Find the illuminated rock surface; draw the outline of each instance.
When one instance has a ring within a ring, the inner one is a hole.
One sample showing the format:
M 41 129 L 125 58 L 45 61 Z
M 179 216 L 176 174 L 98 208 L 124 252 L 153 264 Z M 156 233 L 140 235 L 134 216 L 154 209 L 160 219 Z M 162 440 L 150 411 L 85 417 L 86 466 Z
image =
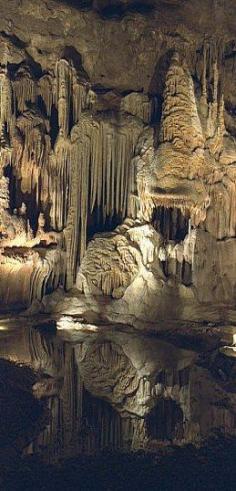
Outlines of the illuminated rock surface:
M 236 237 L 236 150 L 234 113 L 236 96 L 233 82 L 235 69 L 234 10 L 230 0 L 224 10 L 222 4 L 206 2 L 201 7 L 193 2 L 115 2 L 102 1 L 76 2 L 36 1 L 32 9 L 30 1 L 4 3 L 0 24 L 1 38 L 0 63 L 0 123 L 1 127 L 0 176 L 0 232 L 1 236 L 0 277 L 1 309 L 24 308 L 60 287 L 72 291 L 75 298 L 80 292 L 89 297 L 105 296 L 107 304 L 113 298 L 111 310 L 119 310 L 147 321 L 158 321 L 173 304 L 173 318 L 181 318 L 183 309 L 191 317 L 189 305 L 201 309 L 201 304 L 235 308 L 236 273 L 235 269 Z
M 136 450 L 154 451 L 175 446 L 205 445 L 213 435 L 235 439 L 236 403 L 235 395 L 236 291 L 236 44 L 235 34 L 236 14 L 234 1 L 131 0 L 26 0 L 0 1 L 0 275 L 0 358 L 8 358 L 10 370 L 22 370 L 15 363 L 27 364 L 31 381 L 13 428 L 16 433 L 25 406 L 26 415 L 31 402 L 36 416 L 23 439 L 13 438 L 16 449 L 53 463 L 63 459 L 110 449 L 128 452 Z M 7 400 L 3 400 L 3 408 L 22 395 L 17 383 Z M 3 418 L 0 424 L 9 449 Z M 14 403 L 8 417 L 15 419 Z M 19 314 L 17 319 L 9 317 L 13 311 Z

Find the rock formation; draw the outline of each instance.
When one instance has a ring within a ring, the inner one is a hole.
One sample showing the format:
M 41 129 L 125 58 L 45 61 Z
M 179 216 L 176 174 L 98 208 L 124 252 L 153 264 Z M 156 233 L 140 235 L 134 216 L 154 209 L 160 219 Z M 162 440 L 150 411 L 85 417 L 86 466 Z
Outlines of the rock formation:
M 11 5 L 4 5 L 0 44 L 0 291 L 1 309 L 24 308 L 60 287 L 75 297 L 81 294 L 90 298 L 104 297 L 114 312 L 126 312 L 136 318 L 154 321 L 164 317 L 170 303 L 175 304 L 176 318 L 191 304 L 196 308 L 206 305 L 235 307 L 236 276 L 235 272 L 236 237 L 236 148 L 234 115 L 235 91 L 233 84 L 235 50 L 231 23 L 227 23 L 227 15 L 222 13 L 221 30 L 209 19 L 209 2 L 204 6 L 205 22 L 192 24 L 195 6 L 190 1 L 189 12 L 177 0 L 175 7 L 181 19 L 177 26 L 172 17 L 172 7 L 154 2 L 145 11 L 122 1 L 117 12 L 106 2 L 90 2 L 86 9 L 69 5 L 69 2 L 37 1 L 32 11 L 29 0 L 24 0 L 21 5 L 15 4 L 16 14 L 13 24 Z M 126 42 L 127 48 L 121 52 L 116 42 Z M 213 17 L 218 15 L 219 8 L 214 7 Z M 25 21 L 30 25 L 28 34 L 24 27 Z

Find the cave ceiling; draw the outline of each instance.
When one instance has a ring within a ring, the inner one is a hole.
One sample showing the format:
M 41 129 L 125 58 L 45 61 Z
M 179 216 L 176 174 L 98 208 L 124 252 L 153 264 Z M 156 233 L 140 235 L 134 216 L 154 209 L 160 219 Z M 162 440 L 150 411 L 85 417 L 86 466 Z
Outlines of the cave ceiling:
M 72 47 L 77 63 L 82 64 L 92 84 L 100 84 L 106 88 L 112 88 L 122 92 L 132 90 L 155 91 L 155 70 L 160 71 L 163 55 L 178 44 L 179 49 L 185 50 L 201 48 L 203 37 L 224 39 L 227 44 L 227 58 L 234 57 L 235 21 L 236 14 L 233 1 L 221 2 L 197 2 L 191 1 L 157 2 L 93 2 L 87 10 L 80 9 L 87 2 L 71 1 L 37 1 L 33 2 L 24 0 L 20 2 L 14 1 L 3 3 L 0 25 L 2 40 L 7 39 L 10 45 L 10 56 L 13 63 L 19 63 L 27 57 L 36 64 L 35 69 L 47 70 L 52 68 L 54 61 L 63 55 L 65 50 Z M 123 5 L 124 13 L 121 17 L 108 18 L 101 14 L 104 8 L 115 8 L 116 5 Z M 149 14 L 134 6 L 151 6 L 152 10 Z M 133 9 L 129 10 L 133 4 Z

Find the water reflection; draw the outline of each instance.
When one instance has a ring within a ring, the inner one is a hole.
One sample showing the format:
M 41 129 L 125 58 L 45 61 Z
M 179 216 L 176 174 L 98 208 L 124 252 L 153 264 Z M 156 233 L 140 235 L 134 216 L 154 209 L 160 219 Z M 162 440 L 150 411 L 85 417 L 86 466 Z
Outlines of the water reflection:
M 36 398 L 47 400 L 50 416 L 47 425 L 25 450 L 25 453 L 37 453 L 50 462 L 80 453 L 90 453 L 109 448 L 114 450 L 123 449 L 154 448 L 158 445 L 172 444 L 197 443 L 217 430 L 230 435 L 236 433 L 236 406 L 235 385 L 229 384 L 225 377 L 231 378 L 236 368 L 224 358 L 224 364 L 218 350 L 203 355 L 193 350 L 178 347 L 152 336 L 130 332 L 121 332 L 115 329 L 98 330 L 94 332 L 80 331 L 71 333 L 70 339 L 65 340 L 62 334 L 47 334 L 45 330 L 28 327 L 19 327 L 2 335 L 0 357 L 30 365 L 37 373 L 37 379 L 33 386 L 33 392 Z

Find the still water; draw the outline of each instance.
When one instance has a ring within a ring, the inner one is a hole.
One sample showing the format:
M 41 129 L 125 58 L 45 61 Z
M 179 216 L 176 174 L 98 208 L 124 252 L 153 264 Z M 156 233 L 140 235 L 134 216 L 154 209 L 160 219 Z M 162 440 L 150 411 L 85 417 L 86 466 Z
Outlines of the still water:
M 1 383 L 10 397 L 9 388 L 16 391 L 8 402 L 8 406 L 19 407 L 17 423 L 13 412 L 8 409 L 8 418 L 4 412 L 4 401 L 2 396 L 0 425 L 4 428 L 7 422 L 8 433 L 13 435 L 8 446 L 20 445 L 24 455 L 39 455 L 46 462 L 52 463 L 79 454 L 94 454 L 102 450 L 125 451 L 143 449 L 152 450 L 169 445 L 201 444 L 214 434 L 233 436 L 236 432 L 236 394 L 235 385 L 236 365 L 234 356 L 228 356 L 227 349 L 220 348 L 223 344 L 218 338 L 214 342 L 204 339 L 188 342 L 177 336 L 172 336 L 172 343 L 154 334 L 147 334 L 126 328 L 119 329 L 115 326 L 99 327 L 89 325 L 57 331 L 52 323 L 40 323 L 33 327 L 27 322 L 23 325 L 15 320 L 2 319 L 0 333 Z M 17 433 L 18 428 L 21 434 L 20 444 Z M 28 438 L 22 439 L 25 430 Z

